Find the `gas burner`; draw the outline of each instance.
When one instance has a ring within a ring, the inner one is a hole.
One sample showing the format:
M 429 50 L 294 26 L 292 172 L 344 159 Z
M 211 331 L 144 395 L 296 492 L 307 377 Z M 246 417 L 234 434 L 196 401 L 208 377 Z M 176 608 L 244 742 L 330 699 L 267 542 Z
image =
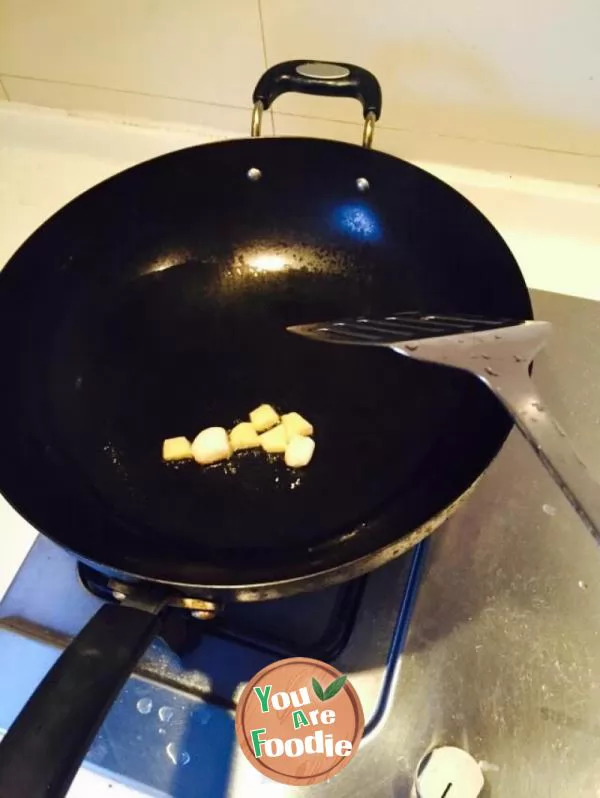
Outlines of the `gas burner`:
M 240 765 L 233 726 L 237 697 L 250 677 L 275 660 L 291 656 L 306 656 L 328 661 L 350 676 L 364 708 L 367 736 L 376 735 L 385 720 L 423 559 L 422 546 L 364 578 L 340 586 L 266 602 L 227 605 L 214 612 L 215 607 L 192 605 L 185 597 L 168 611 L 162 634 L 150 646 L 110 712 L 89 751 L 85 764 L 108 775 L 115 784 L 133 785 L 140 795 L 159 793 L 184 798 L 249 795 L 244 780 L 238 782 Z M 59 653 L 105 601 L 120 601 L 129 587 L 75 561 L 73 557 L 43 537 L 38 538 L 0 606 L 0 733 L 7 728 Z M 192 616 L 200 610 L 203 620 Z

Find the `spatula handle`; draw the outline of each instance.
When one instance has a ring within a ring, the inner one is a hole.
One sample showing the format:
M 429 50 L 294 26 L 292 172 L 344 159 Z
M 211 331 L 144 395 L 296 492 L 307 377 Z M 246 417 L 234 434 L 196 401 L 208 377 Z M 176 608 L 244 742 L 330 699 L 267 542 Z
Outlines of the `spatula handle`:
M 519 379 L 505 382 L 495 381 L 496 385 L 488 385 L 513 417 L 520 431 L 531 445 L 540 460 L 596 540 L 600 545 L 600 484 L 594 478 L 576 452 L 563 430 L 547 409 L 532 380 L 524 373 Z

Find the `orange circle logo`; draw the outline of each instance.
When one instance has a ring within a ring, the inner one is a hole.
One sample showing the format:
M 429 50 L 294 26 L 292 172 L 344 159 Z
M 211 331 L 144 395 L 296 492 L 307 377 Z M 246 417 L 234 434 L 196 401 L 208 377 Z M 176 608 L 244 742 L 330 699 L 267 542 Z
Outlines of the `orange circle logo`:
M 236 736 L 245 756 L 259 772 L 275 781 L 288 785 L 312 785 L 329 779 L 343 769 L 357 752 L 364 728 L 364 716 L 357 694 L 345 675 L 326 663 L 308 658 L 292 658 L 279 661 L 261 670 L 246 686 L 241 696 L 236 713 Z

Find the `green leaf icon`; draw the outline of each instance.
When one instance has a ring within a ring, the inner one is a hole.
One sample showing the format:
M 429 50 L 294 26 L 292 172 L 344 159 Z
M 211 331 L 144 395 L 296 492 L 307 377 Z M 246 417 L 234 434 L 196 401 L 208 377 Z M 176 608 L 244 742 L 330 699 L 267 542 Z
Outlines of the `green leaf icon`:
M 317 697 L 322 701 L 326 700 L 325 699 L 323 690 L 317 679 L 313 677 L 312 680 L 312 686 L 315 693 Z
M 347 675 L 342 675 L 334 680 L 325 690 L 323 700 L 327 701 L 332 698 L 340 692 L 344 686 L 347 680 Z

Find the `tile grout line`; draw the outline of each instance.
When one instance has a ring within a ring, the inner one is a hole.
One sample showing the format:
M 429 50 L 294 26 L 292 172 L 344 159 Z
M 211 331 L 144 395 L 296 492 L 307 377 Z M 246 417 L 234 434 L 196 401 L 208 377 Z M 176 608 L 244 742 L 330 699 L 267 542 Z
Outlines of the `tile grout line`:
M 267 69 L 269 64 L 268 63 L 267 49 L 262 8 L 262 4 L 261 0 L 257 0 L 257 4 L 261 34 L 261 40 L 264 64 L 264 68 Z
M 247 111 L 252 107 L 250 102 L 247 107 L 209 101 L 205 101 L 189 98 L 135 91 L 107 86 L 101 86 L 93 84 L 84 84 L 68 81 L 61 80 L 61 81 L 25 75 L 19 75 L 3 73 L 3 78 L 11 78 L 28 81 L 46 83 L 58 86 L 67 86 L 76 88 L 89 89 L 111 92 L 149 98 L 196 104 L 236 110 Z
M 261 35 L 262 51 L 263 53 L 264 67 L 265 71 L 269 68 L 269 64 L 267 52 L 265 28 L 262 7 L 262 0 L 257 0 L 259 20 Z M 273 135 L 276 135 L 275 123 L 275 119 L 272 108 L 269 112 L 271 120 Z
M 492 139 L 454 135 L 456 134 L 437 133 L 411 128 L 394 127 L 377 123 L 377 130 L 384 130 L 392 132 L 431 137 L 436 139 L 450 141 L 457 141 L 474 144 L 485 144 L 497 147 L 514 148 L 544 152 L 553 154 L 587 158 L 600 158 L 600 153 L 573 151 L 512 142 L 505 142 Z M 279 111 L 280 116 L 291 117 L 321 121 L 356 127 L 362 130 L 361 122 L 293 113 L 288 111 Z
M 437 139 L 491 145 L 497 147 L 515 148 L 575 157 L 596 159 L 600 157 L 600 153 L 580 152 L 516 143 L 503 142 L 490 139 L 475 138 L 420 131 L 409 128 L 399 128 L 383 125 L 377 125 L 380 129 L 395 132 L 430 136 Z M 98 90 L 151 98 L 202 105 L 242 111 L 248 111 L 251 103 L 246 107 L 179 97 L 142 92 L 90 84 L 84 84 L 67 81 L 59 81 L 31 76 L 3 73 L 2 77 L 45 83 Z M 351 121 L 324 117 L 316 117 L 286 112 L 279 112 L 282 116 L 312 119 L 346 125 L 360 127 L 359 123 Z M 263 56 L 267 65 L 267 57 L 266 44 L 262 19 L 261 0 L 257 0 L 258 5 L 261 29 Z M 0 77 L 0 91 L 4 91 L 8 101 L 12 100 L 5 85 Z M 270 110 L 274 134 L 276 134 L 275 125 L 275 116 Z

